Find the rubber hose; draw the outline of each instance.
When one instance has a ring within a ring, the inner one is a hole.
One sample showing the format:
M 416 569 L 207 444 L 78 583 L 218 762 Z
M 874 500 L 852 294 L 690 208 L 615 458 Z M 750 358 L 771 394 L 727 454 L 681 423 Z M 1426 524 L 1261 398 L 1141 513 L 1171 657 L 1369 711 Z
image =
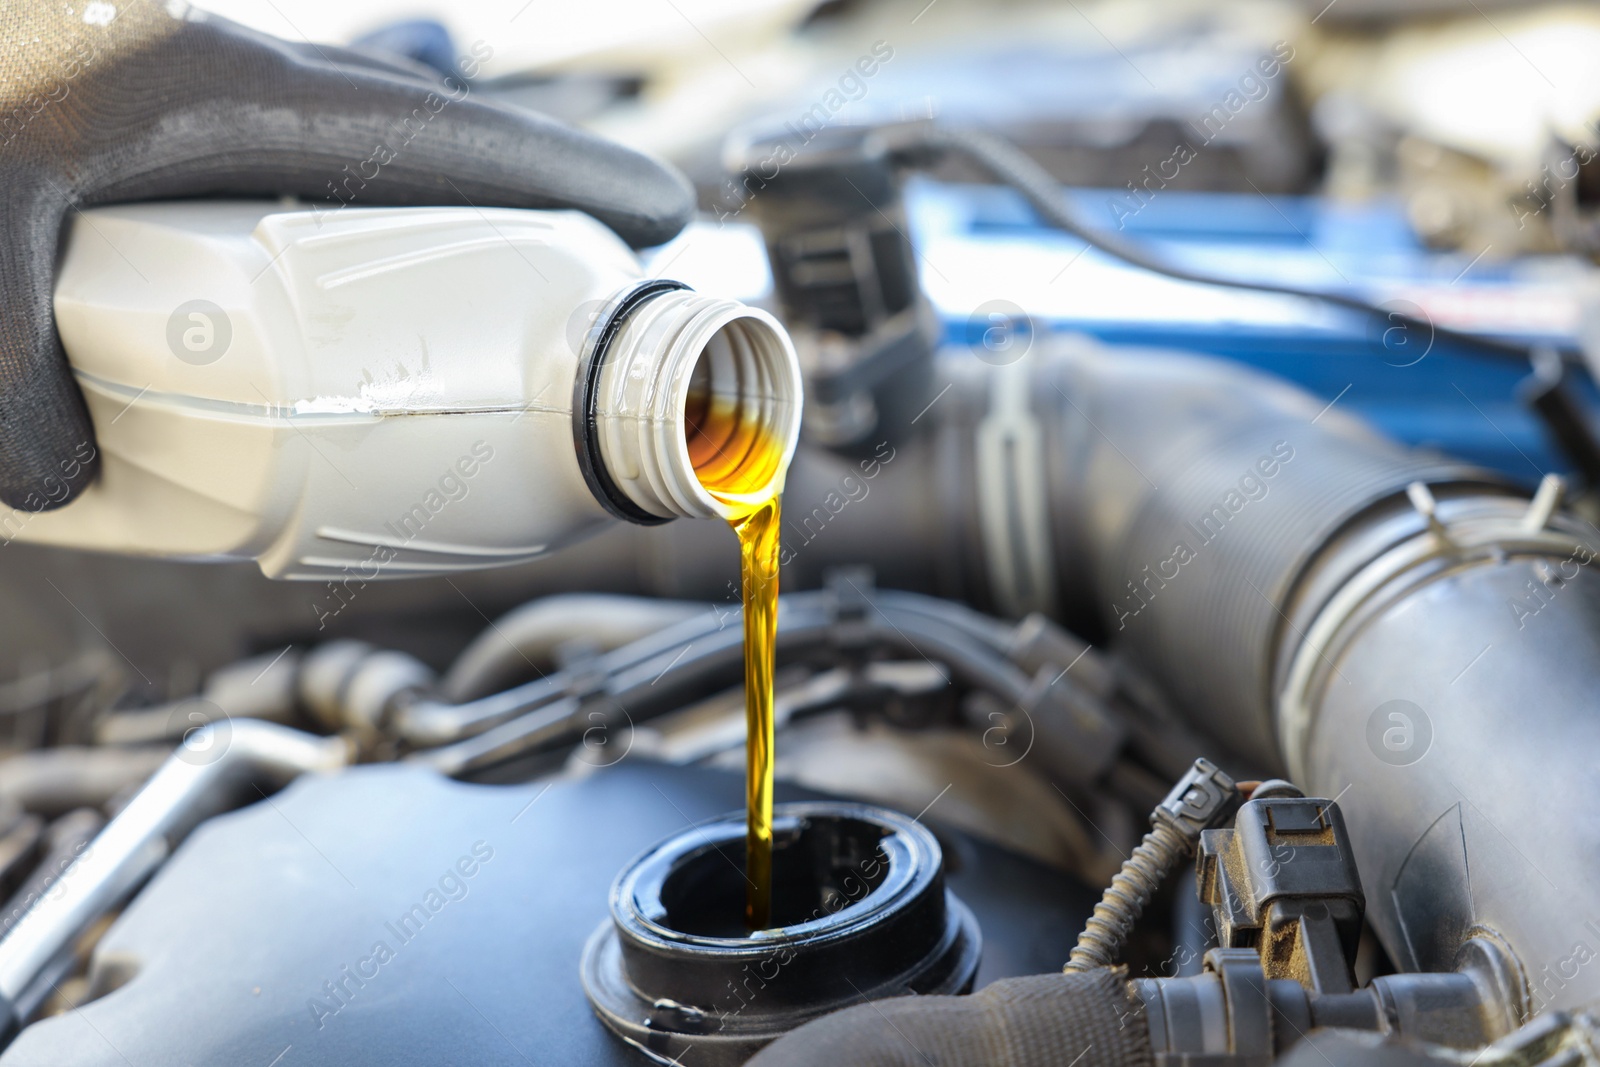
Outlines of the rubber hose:
M 30 876 L 24 880 L 0 909 L 0 936 L 8 932 L 28 909 L 55 885 L 104 825 L 106 818 L 93 808 L 82 808 L 68 814 L 55 821 L 46 832 L 47 848 L 44 856 Z
M 109 747 L 61 746 L 20 753 L 0 761 L 0 797 L 15 801 L 27 810 L 51 818 L 82 807 L 101 807 L 122 792 L 147 781 L 171 753 L 170 747 Z
M 1042 362 L 1036 394 L 1058 404 L 1052 424 L 1051 495 L 1056 557 L 1088 564 L 1064 572 L 1063 603 L 1081 599 L 1098 606 L 1105 631 L 1131 663 L 1150 674 L 1197 721 L 1266 769 L 1282 768 L 1271 712 L 1276 646 L 1297 578 L 1338 529 L 1378 502 L 1402 496 L 1411 481 L 1507 493 L 1501 479 L 1463 463 L 1396 445 L 1296 388 L 1225 361 L 1149 353 L 1131 356 L 1088 347 Z M 1115 427 L 1114 444 L 1095 428 Z
M 999 981 L 970 996 L 913 996 L 866 1003 L 825 1016 L 790 1032 L 748 1061 L 747 1067 L 968 1067 L 1149 1067 L 1154 1062 L 1148 1033 L 1122 969 L 1104 968 L 1082 973 L 1040 975 Z
M 598 652 L 608 652 L 713 608 L 709 603 L 604 594 L 563 594 L 539 598 L 504 615 L 479 635 L 455 660 L 439 684 L 444 695 L 453 702 L 463 702 L 497 692 L 549 667 L 556 648 L 568 640 L 581 639 L 591 642 Z

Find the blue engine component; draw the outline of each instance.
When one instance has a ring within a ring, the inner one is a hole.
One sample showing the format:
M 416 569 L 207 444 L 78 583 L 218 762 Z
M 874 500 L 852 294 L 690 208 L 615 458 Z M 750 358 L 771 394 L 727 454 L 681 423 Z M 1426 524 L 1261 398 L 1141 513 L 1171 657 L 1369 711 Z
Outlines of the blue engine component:
M 906 203 L 923 285 L 943 321 L 946 342 L 981 349 L 994 330 L 1041 329 L 1086 333 L 1106 343 L 1177 348 L 1228 357 L 1284 377 L 1367 419 L 1393 438 L 1471 459 L 1526 484 L 1567 468 L 1535 417 L 1515 398 L 1516 385 L 1530 373 L 1526 361 L 1486 354 L 1391 321 L 1370 319 L 1303 299 L 1182 283 L 1127 266 L 1042 223 L 1018 195 L 1006 188 L 950 185 L 917 178 L 907 185 Z M 1084 218 L 1143 242 L 1175 264 L 1217 275 L 1272 281 L 1357 296 L 1396 312 L 1466 332 L 1566 350 L 1577 349 L 1583 290 L 1596 277 L 1592 266 L 1571 257 L 1535 257 L 1499 262 L 1490 248 L 1476 256 L 1432 252 L 1419 243 L 1398 205 L 1389 201 L 1352 206 L 1312 197 L 1158 191 L 1138 197 L 1129 190 L 1077 190 L 1072 193 Z M 1583 402 L 1596 409 L 1596 393 L 1585 377 Z M 1007 308 L 1026 317 L 1007 322 Z

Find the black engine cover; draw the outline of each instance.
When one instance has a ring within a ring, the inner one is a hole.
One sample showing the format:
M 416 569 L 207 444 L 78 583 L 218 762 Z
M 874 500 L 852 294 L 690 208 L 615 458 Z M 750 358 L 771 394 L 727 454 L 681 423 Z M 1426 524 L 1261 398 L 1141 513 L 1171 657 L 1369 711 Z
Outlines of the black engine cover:
M 743 783 L 736 774 L 671 767 L 634 760 L 581 780 L 522 786 L 466 785 L 408 765 L 377 765 L 301 780 L 270 799 L 204 824 L 132 903 L 98 945 L 93 963 L 98 982 L 123 984 L 90 1004 L 28 1027 L 0 1059 L 0 1067 L 356 1065 L 636 1065 L 644 1061 L 593 1018 L 578 979 L 578 961 L 585 940 L 607 914 L 607 892 L 618 871 L 633 855 L 686 825 L 739 807 Z M 978 982 L 1059 969 L 1096 898 L 1088 889 L 1034 863 L 963 836 L 941 831 L 950 887 L 976 912 L 985 940 Z M 813 798 L 815 794 L 779 787 L 779 800 Z

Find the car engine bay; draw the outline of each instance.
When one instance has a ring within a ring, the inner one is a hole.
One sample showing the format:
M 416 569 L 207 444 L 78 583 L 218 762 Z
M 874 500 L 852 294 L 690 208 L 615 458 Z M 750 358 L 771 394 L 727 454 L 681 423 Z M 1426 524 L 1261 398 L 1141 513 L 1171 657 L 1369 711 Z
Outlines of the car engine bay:
M 89 208 L 64 242 L 55 307 L 69 354 L 115 332 L 120 257 L 154 289 L 205 271 L 170 264 L 227 237 L 242 262 L 292 275 L 280 304 L 328 331 L 380 274 L 385 345 L 422 338 L 377 384 L 478 420 L 438 475 L 404 447 L 327 436 L 263 391 L 261 405 L 322 481 L 292 501 L 294 551 L 191 552 L 223 519 L 184 519 L 143 559 L 56 534 L 73 509 L 0 515 L 0 838 L 0 1067 L 184 1064 L 956 1065 L 1201 1067 L 1600 1064 L 1600 819 L 1579 802 L 1600 786 L 1600 545 L 1595 130 L 1499 114 L 1459 117 L 1485 49 L 1600 37 L 1591 6 L 1148 4 L 1094 4 L 762 4 L 725 63 L 799 73 L 748 107 L 715 100 L 733 78 L 715 57 L 551 61 L 472 82 L 486 98 L 545 111 L 672 161 L 695 185 L 699 216 L 677 239 L 639 251 L 497 208 L 421 220 L 465 251 L 444 265 L 401 243 L 318 261 L 391 210 L 353 205 L 326 229 L 311 201 Z M 632 469 L 615 458 L 637 418 L 605 357 L 647 351 L 640 311 L 682 305 L 690 399 L 760 376 L 783 463 L 771 708 L 770 921 L 749 921 L 756 786 L 740 544 L 640 431 Z M 460 336 L 499 337 L 493 312 L 526 286 L 518 260 L 567 284 L 560 312 L 504 314 L 566 341 L 557 400 L 488 412 L 448 393 L 453 358 L 472 387 L 495 377 L 419 324 L 459 318 Z M 143 455 L 136 378 L 109 386 L 78 365 L 105 456 L 178 484 Z M 426 64 L 432 24 L 399 23 L 365 45 Z M 532 477 L 507 440 L 568 443 L 579 458 Z M 351 532 L 364 512 L 429 531 L 388 541 Z M 237 363 L 266 328 L 229 304 Z M 1554 70 L 1570 115 L 1600 109 Z M 144 495 L 153 523 L 188 498 Z M 168 344 L 167 306 L 136 328 Z

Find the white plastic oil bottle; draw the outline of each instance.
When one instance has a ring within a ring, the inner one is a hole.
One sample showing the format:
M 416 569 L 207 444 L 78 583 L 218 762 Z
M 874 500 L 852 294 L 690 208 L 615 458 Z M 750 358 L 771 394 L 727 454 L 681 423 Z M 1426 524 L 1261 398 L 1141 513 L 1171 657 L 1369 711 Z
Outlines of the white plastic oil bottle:
M 708 447 L 689 412 L 717 409 L 782 448 L 782 463 L 752 455 L 779 479 L 792 454 L 799 424 L 800 384 L 794 350 L 782 327 L 765 312 L 645 276 L 635 255 L 605 227 L 581 213 L 447 208 L 306 210 L 259 202 L 191 202 L 104 207 L 79 216 L 69 237 L 54 293 L 57 327 L 94 422 L 102 474 L 76 501 L 55 511 L 0 510 L 0 536 L 49 544 L 192 559 L 256 559 L 267 576 L 307 579 L 400 577 L 510 564 L 543 554 L 612 521 L 658 522 L 676 517 L 731 518 L 739 507 L 698 476 L 693 459 Z M 718 476 L 748 486 L 739 457 L 722 456 Z

